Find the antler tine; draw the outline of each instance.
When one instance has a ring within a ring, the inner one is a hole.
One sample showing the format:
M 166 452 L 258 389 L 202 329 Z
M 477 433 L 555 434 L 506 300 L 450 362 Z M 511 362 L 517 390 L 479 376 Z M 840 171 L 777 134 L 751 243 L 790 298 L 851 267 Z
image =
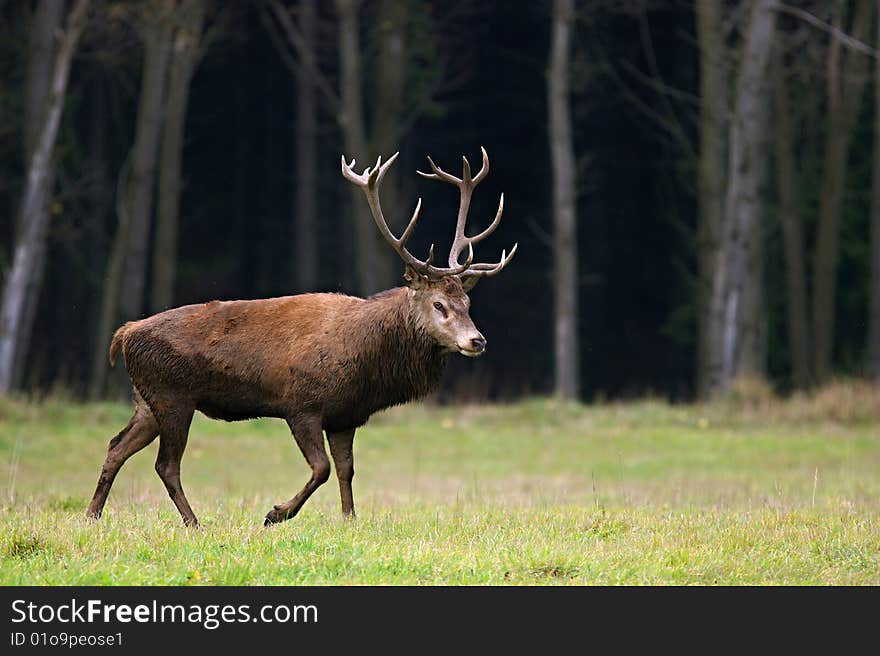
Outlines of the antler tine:
M 445 268 L 430 266 L 427 267 L 427 272 L 438 276 L 464 275 L 471 265 L 474 256 L 473 247 L 468 245 L 469 249 L 468 256 L 463 264 L 455 264 Z M 433 255 L 433 244 L 432 249 L 431 258 Z
M 489 226 L 484 230 L 475 236 L 468 238 L 470 243 L 478 243 L 493 233 L 499 224 L 502 216 L 504 204 L 504 194 L 502 193 L 500 197 L 499 204 L 495 217 Z
M 421 171 L 416 172 L 424 178 L 443 180 L 453 184 L 460 185 L 463 183 L 469 183 L 475 186 L 485 178 L 489 171 L 489 162 L 488 155 L 484 147 L 481 146 L 481 150 L 482 162 L 480 171 L 473 178 L 471 175 L 471 170 L 469 162 L 466 156 L 462 156 L 463 164 L 463 178 L 458 178 L 442 170 L 439 166 L 436 165 L 430 156 L 426 156 L 434 173 L 425 173 Z
M 399 240 L 401 244 L 405 243 L 408 240 L 412 233 L 418 220 L 421 207 L 421 198 L 419 198 L 411 219 Z
M 342 173 L 345 178 L 357 185 L 361 187 L 369 186 L 371 187 L 380 184 L 386 172 L 393 164 L 399 155 L 399 152 L 392 155 L 383 165 L 381 155 L 377 160 L 376 164 L 372 167 L 367 167 L 362 174 L 357 174 L 354 170 L 356 159 L 352 159 L 351 164 L 347 163 L 344 154 L 341 158 Z
M 462 277 L 487 277 L 495 275 L 501 271 L 513 259 L 518 247 L 518 243 L 515 243 L 509 254 L 503 249 L 500 261 L 493 264 L 483 263 L 475 264 L 462 273 Z
M 344 153 L 341 157 L 341 167 L 343 176 L 350 180 L 349 175 L 354 171 L 352 170 L 356 163 L 356 159 L 353 158 L 350 164 L 347 163 Z
M 467 241 L 468 251 L 468 256 L 464 264 L 460 264 L 456 261 L 453 261 L 450 257 L 450 269 L 462 269 L 455 273 L 462 273 L 467 270 L 470 266 L 473 260 L 474 255 L 473 246 Z
M 367 167 L 364 171 L 364 176 L 366 176 L 368 185 L 373 186 L 377 183 L 378 175 L 382 172 L 381 165 L 381 155 L 377 160 L 376 164 L 372 167 Z
M 489 161 L 487 153 L 484 147 L 481 146 L 482 161 L 482 165 L 480 170 L 477 175 L 473 179 L 473 184 L 476 185 L 485 178 L 489 171 Z
M 429 174 L 417 170 L 417 173 L 423 177 L 429 179 L 442 180 L 457 185 L 461 184 L 462 180 L 444 171 L 438 166 L 434 162 L 430 156 L 426 157 L 432 169 L 433 173 Z

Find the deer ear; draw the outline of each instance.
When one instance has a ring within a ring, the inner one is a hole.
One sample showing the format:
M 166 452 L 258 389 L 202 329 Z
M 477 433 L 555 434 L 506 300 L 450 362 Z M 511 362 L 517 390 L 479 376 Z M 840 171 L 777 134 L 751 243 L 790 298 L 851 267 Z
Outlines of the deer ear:
M 465 293 L 469 292 L 476 284 L 480 278 L 477 276 L 468 276 L 461 278 L 461 284 L 463 289 Z
M 407 264 L 405 272 L 403 276 L 406 286 L 416 290 L 423 288 L 428 281 L 428 278 L 414 269 L 411 265 Z

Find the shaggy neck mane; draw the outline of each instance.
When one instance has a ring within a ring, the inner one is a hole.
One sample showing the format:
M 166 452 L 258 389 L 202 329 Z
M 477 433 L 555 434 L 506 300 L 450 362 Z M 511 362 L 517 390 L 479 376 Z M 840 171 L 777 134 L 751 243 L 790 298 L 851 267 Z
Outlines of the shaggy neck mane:
M 410 302 L 408 289 L 400 287 L 385 291 L 370 297 L 358 308 L 356 317 L 352 317 L 357 325 L 350 334 L 363 336 L 363 342 L 354 346 L 358 363 L 358 377 L 364 386 L 360 391 L 368 404 L 379 409 L 422 397 L 437 387 L 442 375 L 446 359 L 441 349 L 427 334 Z

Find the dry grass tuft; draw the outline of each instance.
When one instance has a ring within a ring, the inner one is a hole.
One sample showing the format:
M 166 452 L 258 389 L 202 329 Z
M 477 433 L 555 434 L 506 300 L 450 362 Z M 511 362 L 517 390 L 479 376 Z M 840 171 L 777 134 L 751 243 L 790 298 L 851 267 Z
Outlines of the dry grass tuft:
M 742 420 L 750 422 L 828 422 L 846 424 L 857 424 L 880 420 L 880 386 L 867 381 L 855 379 L 841 379 L 833 381 L 823 387 L 807 391 L 799 391 L 787 397 L 780 397 L 766 381 L 758 378 L 743 378 L 735 381 L 730 391 L 709 405 L 710 409 L 730 420 Z

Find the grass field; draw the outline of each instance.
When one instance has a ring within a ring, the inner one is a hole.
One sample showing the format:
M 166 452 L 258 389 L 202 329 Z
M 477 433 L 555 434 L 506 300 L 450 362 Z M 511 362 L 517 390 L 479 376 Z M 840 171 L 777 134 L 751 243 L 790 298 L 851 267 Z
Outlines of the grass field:
M 811 584 L 880 585 L 880 392 L 852 384 L 784 402 L 757 395 L 704 406 L 675 406 L 653 401 L 582 406 L 537 399 L 510 405 L 447 407 L 413 405 L 376 415 L 355 439 L 355 522 L 342 521 L 335 478 L 318 491 L 294 520 L 264 530 L 261 520 L 272 504 L 293 496 L 310 474 L 283 421 L 265 420 L 228 424 L 196 417 L 183 463 L 183 484 L 203 527 L 196 531 L 184 528 L 153 467 L 157 443 L 132 458 L 121 471 L 100 523 L 83 517 L 110 438 L 129 420 L 129 406 L 112 404 L 80 405 L 60 400 L 0 402 L 0 584 L 271 584 Z

